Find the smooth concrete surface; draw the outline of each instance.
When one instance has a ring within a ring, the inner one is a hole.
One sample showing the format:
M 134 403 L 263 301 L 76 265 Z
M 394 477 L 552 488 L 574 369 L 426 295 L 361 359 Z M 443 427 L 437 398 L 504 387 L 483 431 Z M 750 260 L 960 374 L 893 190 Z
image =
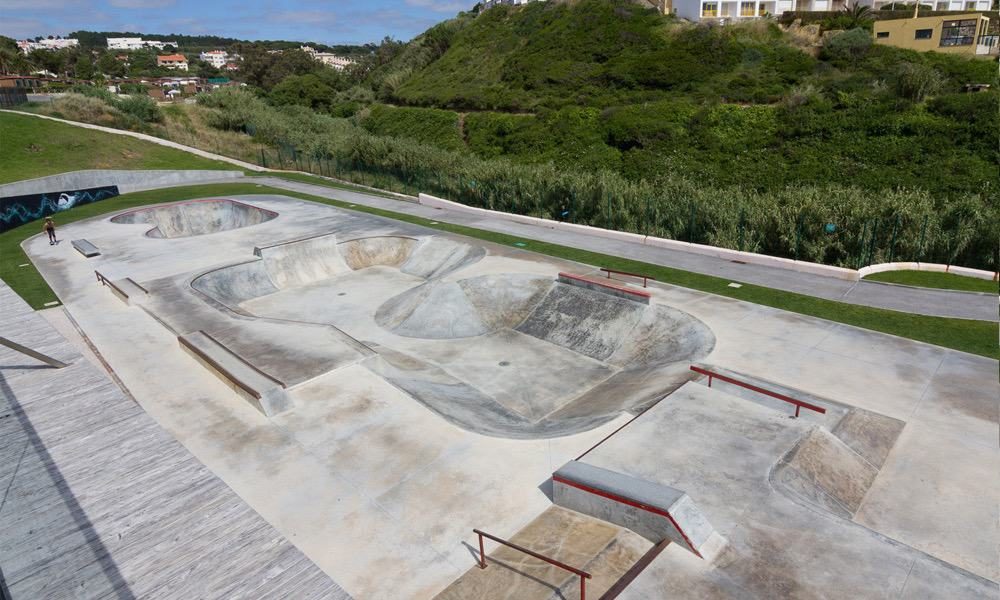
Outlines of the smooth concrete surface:
M 997 583 L 939 560 L 886 535 L 797 500 L 769 483 L 772 467 L 788 449 L 813 433 L 817 427 L 696 383 L 689 383 L 644 414 L 631 426 L 586 456 L 583 461 L 688 491 L 729 544 L 710 566 L 673 545 L 625 591 L 624 598 L 690 597 L 695 598 L 897 598 L 909 587 L 908 579 L 937 578 L 937 586 L 927 598 L 995 598 Z M 654 436 L 662 442 L 656 446 L 656 460 L 642 458 L 649 449 L 635 442 Z M 984 531 L 979 542 L 993 544 L 996 538 Z M 893 510 L 906 513 L 905 505 Z
M 70 191 L 108 186 L 118 186 L 120 194 L 146 190 L 224 180 L 232 181 L 243 177 L 243 171 L 205 170 L 105 170 L 95 169 L 69 172 L 33 179 L 18 181 L 0 185 L 0 198 L 4 197 Z
M 551 414 L 578 419 L 575 432 L 523 439 L 487 435 L 452 421 L 466 395 L 453 395 L 445 369 L 470 355 L 464 378 L 495 391 L 522 370 L 517 355 L 498 357 L 487 371 L 492 345 L 483 338 L 430 339 L 399 336 L 377 322 L 375 313 L 388 300 L 424 282 L 394 266 L 375 265 L 246 301 L 235 298 L 240 314 L 192 287 L 192 280 L 205 273 L 256 259 L 252 249 L 322 234 L 437 239 L 487 247 L 486 256 L 435 281 L 453 284 L 472 274 L 500 281 L 511 275 L 554 278 L 560 270 L 587 274 L 595 269 L 369 216 L 279 197 L 251 196 L 236 199 L 280 213 L 268 223 L 195 237 L 148 239 L 145 225 L 118 225 L 104 218 L 74 223 L 67 235 L 89 238 L 107 252 L 86 260 L 67 245 L 50 246 L 37 236 L 23 246 L 75 319 L 150 415 L 348 592 L 363 598 L 431 598 L 475 565 L 473 526 L 509 538 L 551 506 L 546 484 L 552 472 L 627 422 L 632 400 L 681 388 L 586 456 L 586 463 L 686 491 L 729 544 L 710 566 L 672 543 L 626 591 L 626 597 L 871 597 L 996 597 L 999 450 L 997 361 L 672 286 L 651 284 L 651 309 L 686 314 L 713 334 L 714 346 L 699 361 L 755 376 L 905 423 L 892 444 L 870 443 L 871 456 L 882 455 L 879 471 L 851 520 L 776 489 L 768 482 L 771 469 L 819 423 L 688 381 L 686 362 L 676 374 L 659 367 L 598 385 Z M 294 375 L 294 409 L 268 419 L 190 358 L 176 344 L 177 329 L 204 325 L 231 334 L 223 343 L 273 369 Z M 126 306 L 93 280 L 94 267 L 112 278 L 130 277 L 151 291 L 144 306 Z M 294 308 L 294 301 L 278 295 L 300 295 L 309 317 L 340 326 L 249 316 L 259 301 Z M 414 393 L 401 386 L 408 378 L 385 377 L 382 370 L 433 372 Z M 473 307 L 494 285 L 462 289 Z M 861 422 L 852 429 L 858 439 L 883 439 Z M 480 312 L 480 321 L 503 325 L 512 316 Z M 575 351 L 511 329 L 555 349 L 550 356 Z M 670 346 L 651 333 L 646 352 Z M 545 362 L 523 365 L 523 373 L 545 373 Z M 478 404 L 467 418 L 483 419 L 484 404 Z M 573 384 L 575 371 L 552 379 Z M 492 381 L 487 374 L 511 372 Z

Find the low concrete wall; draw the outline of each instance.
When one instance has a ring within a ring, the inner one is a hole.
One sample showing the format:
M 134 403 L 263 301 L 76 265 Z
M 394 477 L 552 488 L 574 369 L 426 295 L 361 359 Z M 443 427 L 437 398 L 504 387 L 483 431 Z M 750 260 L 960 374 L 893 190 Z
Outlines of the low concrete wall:
M 81 170 L 0 185 L 0 197 L 4 197 L 57 192 L 116 185 L 122 194 L 131 192 L 190 184 L 216 180 L 239 179 L 245 175 L 240 171 L 204 170 Z
M 896 262 L 873 265 L 861 268 L 858 272 L 862 278 L 871 274 L 883 272 L 907 270 L 948 273 L 986 280 L 997 280 L 998 276 L 997 272 L 941 264 L 912 262 Z
M 629 529 L 655 543 L 670 539 L 703 559 L 709 551 L 713 556 L 719 545 L 719 538 L 714 529 L 688 495 L 683 491 L 618 473 L 577 461 L 570 461 L 553 474 L 553 502 L 558 505 Z
M 421 193 L 419 197 L 420 204 L 432 207 L 485 216 L 491 216 L 515 222 L 559 230 L 576 232 L 598 237 L 652 246 L 672 250 L 710 256 L 725 260 L 772 267 L 851 281 L 857 281 L 861 277 L 856 270 L 747 252 L 644 235 L 519 215 L 468 206 Z

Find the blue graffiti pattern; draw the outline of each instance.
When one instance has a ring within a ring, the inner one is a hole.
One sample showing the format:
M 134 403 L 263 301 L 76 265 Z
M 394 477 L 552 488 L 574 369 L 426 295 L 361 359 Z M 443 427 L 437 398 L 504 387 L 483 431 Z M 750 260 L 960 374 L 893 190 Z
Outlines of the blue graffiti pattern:
M 0 198 L 0 231 L 5 231 L 43 217 L 67 210 L 75 206 L 94 202 L 118 195 L 117 185 L 103 188 L 94 188 L 86 190 L 51 193 L 29 196 L 24 196 L 8 198 Z

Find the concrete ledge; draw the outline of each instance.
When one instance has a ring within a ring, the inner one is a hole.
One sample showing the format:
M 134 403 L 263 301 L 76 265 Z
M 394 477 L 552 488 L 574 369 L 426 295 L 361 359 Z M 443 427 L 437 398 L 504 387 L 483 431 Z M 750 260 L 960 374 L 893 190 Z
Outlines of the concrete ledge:
M 884 263 L 861 268 L 858 272 L 862 278 L 875 273 L 906 270 L 948 273 L 980 279 L 998 281 L 998 272 L 975 269 L 964 267 L 932 263 L 908 262 L 895 262 L 893 263 Z
M 657 544 L 668 538 L 701 558 L 712 558 L 720 546 L 719 537 L 702 513 L 685 492 L 577 461 L 570 461 L 553 474 L 553 500 L 555 504 L 627 528 Z
M 90 258 L 101 254 L 97 247 L 86 239 L 79 239 L 75 240 L 71 240 L 72 247 L 85 257 Z
M 606 280 L 575 275 L 563 272 L 559 272 L 557 280 L 558 282 L 588 289 L 645 304 L 649 304 L 651 295 L 648 292 L 634 289 L 628 287 L 624 284 L 617 283 L 610 280 Z
M 200 363 L 263 414 L 269 418 L 293 408 L 292 400 L 287 394 L 283 383 L 264 373 L 241 358 L 204 331 L 199 331 L 178 337 L 179 344 Z

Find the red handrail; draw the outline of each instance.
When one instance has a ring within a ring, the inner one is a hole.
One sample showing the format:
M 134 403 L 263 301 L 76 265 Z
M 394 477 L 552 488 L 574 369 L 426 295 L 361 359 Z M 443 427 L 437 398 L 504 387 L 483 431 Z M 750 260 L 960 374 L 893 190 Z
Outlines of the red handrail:
M 699 367 L 692 365 L 690 370 L 709 377 L 709 382 L 708 387 L 711 387 L 712 379 L 716 378 L 729 383 L 775 398 L 792 404 L 796 406 L 795 417 L 798 417 L 801 408 L 806 408 L 822 414 L 826 414 L 826 409 L 809 403 L 792 398 L 786 395 L 771 391 L 752 384 Z
M 643 279 L 643 287 L 646 288 L 648 280 L 656 281 L 655 278 L 646 275 L 638 274 L 622 271 L 605 268 L 599 269 L 607 273 L 607 278 L 611 279 L 611 273 L 637 278 Z
M 551 558 L 545 556 L 515 544 L 511 542 L 484 532 L 478 529 L 473 529 L 474 533 L 478 534 L 479 538 L 480 560 L 479 567 L 484 570 L 487 566 L 483 538 L 487 538 L 550 564 L 570 572 L 580 577 L 580 596 L 581 600 L 585 600 L 585 580 L 592 578 L 591 574 Z

